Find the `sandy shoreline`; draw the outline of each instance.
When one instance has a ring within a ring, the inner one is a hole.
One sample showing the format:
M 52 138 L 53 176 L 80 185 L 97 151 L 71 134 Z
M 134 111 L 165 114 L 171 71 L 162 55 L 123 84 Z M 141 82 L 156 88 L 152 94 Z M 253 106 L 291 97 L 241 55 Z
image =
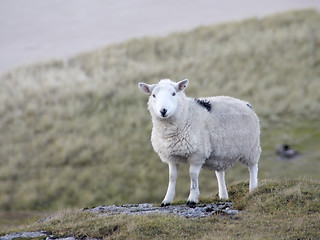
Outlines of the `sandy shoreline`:
M 263 1 L 245 0 L 241 1 L 223 0 L 201 0 L 197 1 L 189 0 L 164 0 L 160 1 L 144 0 L 117 1 L 107 0 L 71 0 L 67 1 L 61 0 L 46 1 L 40 0 L 3 0 L 0 6 L 0 75 L 18 66 L 55 58 L 62 59 L 70 57 L 84 51 L 88 51 L 128 39 L 148 35 L 162 36 L 177 31 L 191 29 L 200 25 L 206 25 L 233 20 L 238 20 L 249 17 L 261 17 L 274 13 L 293 9 L 310 8 L 320 9 L 320 0 L 275 0 Z

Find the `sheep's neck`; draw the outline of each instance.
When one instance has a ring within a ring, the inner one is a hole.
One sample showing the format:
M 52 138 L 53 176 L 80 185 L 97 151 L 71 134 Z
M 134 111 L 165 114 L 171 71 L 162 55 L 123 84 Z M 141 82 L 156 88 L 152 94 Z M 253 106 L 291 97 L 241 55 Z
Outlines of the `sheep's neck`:
M 165 139 L 168 138 L 175 137 L 179 135 L 184 135 L 184 133 L 190 126 L 188 114 L 189 112 L 189 100 L 187 97 L 186 100 L 182 101 L 178 107 L 179 110 L 177 111 L 175 115 L 168 119 L 156 120 L 157 129 L 160 136 Z
M 182 126 L 181 125 L 177 125 L 171 124 L 173 125 L 165 125 L 162 132 L 163 133 L 162 135 L 167 138 L 173 137 L 177 137 L 175 136 L 179 135 L 189 127 L 190 126 L 186 124 Z
M 174 118 L 167 121 L 162 121 L 160 133 L 163 138 L 169 138 L 176 137 L 180 135 L 184 135 L 185 131 L 190 128 L 190 123 L 188 122 L 188 118 L 185 118 L 180 115 L 179 114 L 178 118 Z

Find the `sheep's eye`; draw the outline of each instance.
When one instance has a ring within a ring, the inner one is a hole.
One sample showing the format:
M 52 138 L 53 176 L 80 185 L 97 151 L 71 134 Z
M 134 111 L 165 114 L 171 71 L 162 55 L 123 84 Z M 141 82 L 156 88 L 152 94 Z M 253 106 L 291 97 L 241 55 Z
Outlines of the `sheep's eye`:
M 172 96 L 175 96 L 176 95 L 175 91 L 173 94 L 172 92 Z
M 153 98 L 156 98 L 156 95 L 154 94 L 152 94 Z

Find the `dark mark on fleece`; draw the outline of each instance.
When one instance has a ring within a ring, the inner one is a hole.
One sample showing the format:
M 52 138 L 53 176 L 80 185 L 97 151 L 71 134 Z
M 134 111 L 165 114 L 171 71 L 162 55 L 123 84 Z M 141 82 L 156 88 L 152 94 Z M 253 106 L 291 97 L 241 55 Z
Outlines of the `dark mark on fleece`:
M 211 103 L 209 101 L 205 100 L 198 99 L 194 99 L 200 106 L 204 108 L 209 112 L 211 112 Z

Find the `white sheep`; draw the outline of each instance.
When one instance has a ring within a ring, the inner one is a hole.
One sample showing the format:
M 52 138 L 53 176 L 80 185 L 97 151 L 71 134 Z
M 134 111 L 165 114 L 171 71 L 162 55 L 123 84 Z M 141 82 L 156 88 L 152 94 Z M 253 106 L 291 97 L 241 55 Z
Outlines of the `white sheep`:
M 194 205 L 198 203 L 199 192 L 198 179 L 199 173 L 202 167 L 208 168 L 215 171 L 218 182 L 219 194 L 219 199 L 228 199 L 228 194 L 225 182 L 225 171 L 239 161 L 248 167 L 250 175 L 249 191 L 255 190 L 258 184 L 257 176 L 258 172 L 258 163 L 261 151 L 260 144 L 260 132 L 259 119 L 252 109 L 251 105 L 244 101 L 230 97 L 224 96 L 211 97 L 198 99 L 188 98 L 183 92 L 188 84 L 188 80 L 186 79 L 176 83 L 168 79 L 163 79 L 157 84 L 149 85 L 145 83 L 139 83 L 139 88 L 145 93 L 150 94 L 148 104 L 148 108 L 152 117 L 153 126 L 151 139 L 152 145 L 155 151 L 160 156 L 161 160 L 169 165 L 169 182 L 167 192 L 161 206 L 167 206 L 171 204 L 175 195 L 175 188 L 179 164 L 184 163 L 190 164 L 190 168 L 189 172 L 191 181 L 190 194 L 188 198 L 187 205 Z

